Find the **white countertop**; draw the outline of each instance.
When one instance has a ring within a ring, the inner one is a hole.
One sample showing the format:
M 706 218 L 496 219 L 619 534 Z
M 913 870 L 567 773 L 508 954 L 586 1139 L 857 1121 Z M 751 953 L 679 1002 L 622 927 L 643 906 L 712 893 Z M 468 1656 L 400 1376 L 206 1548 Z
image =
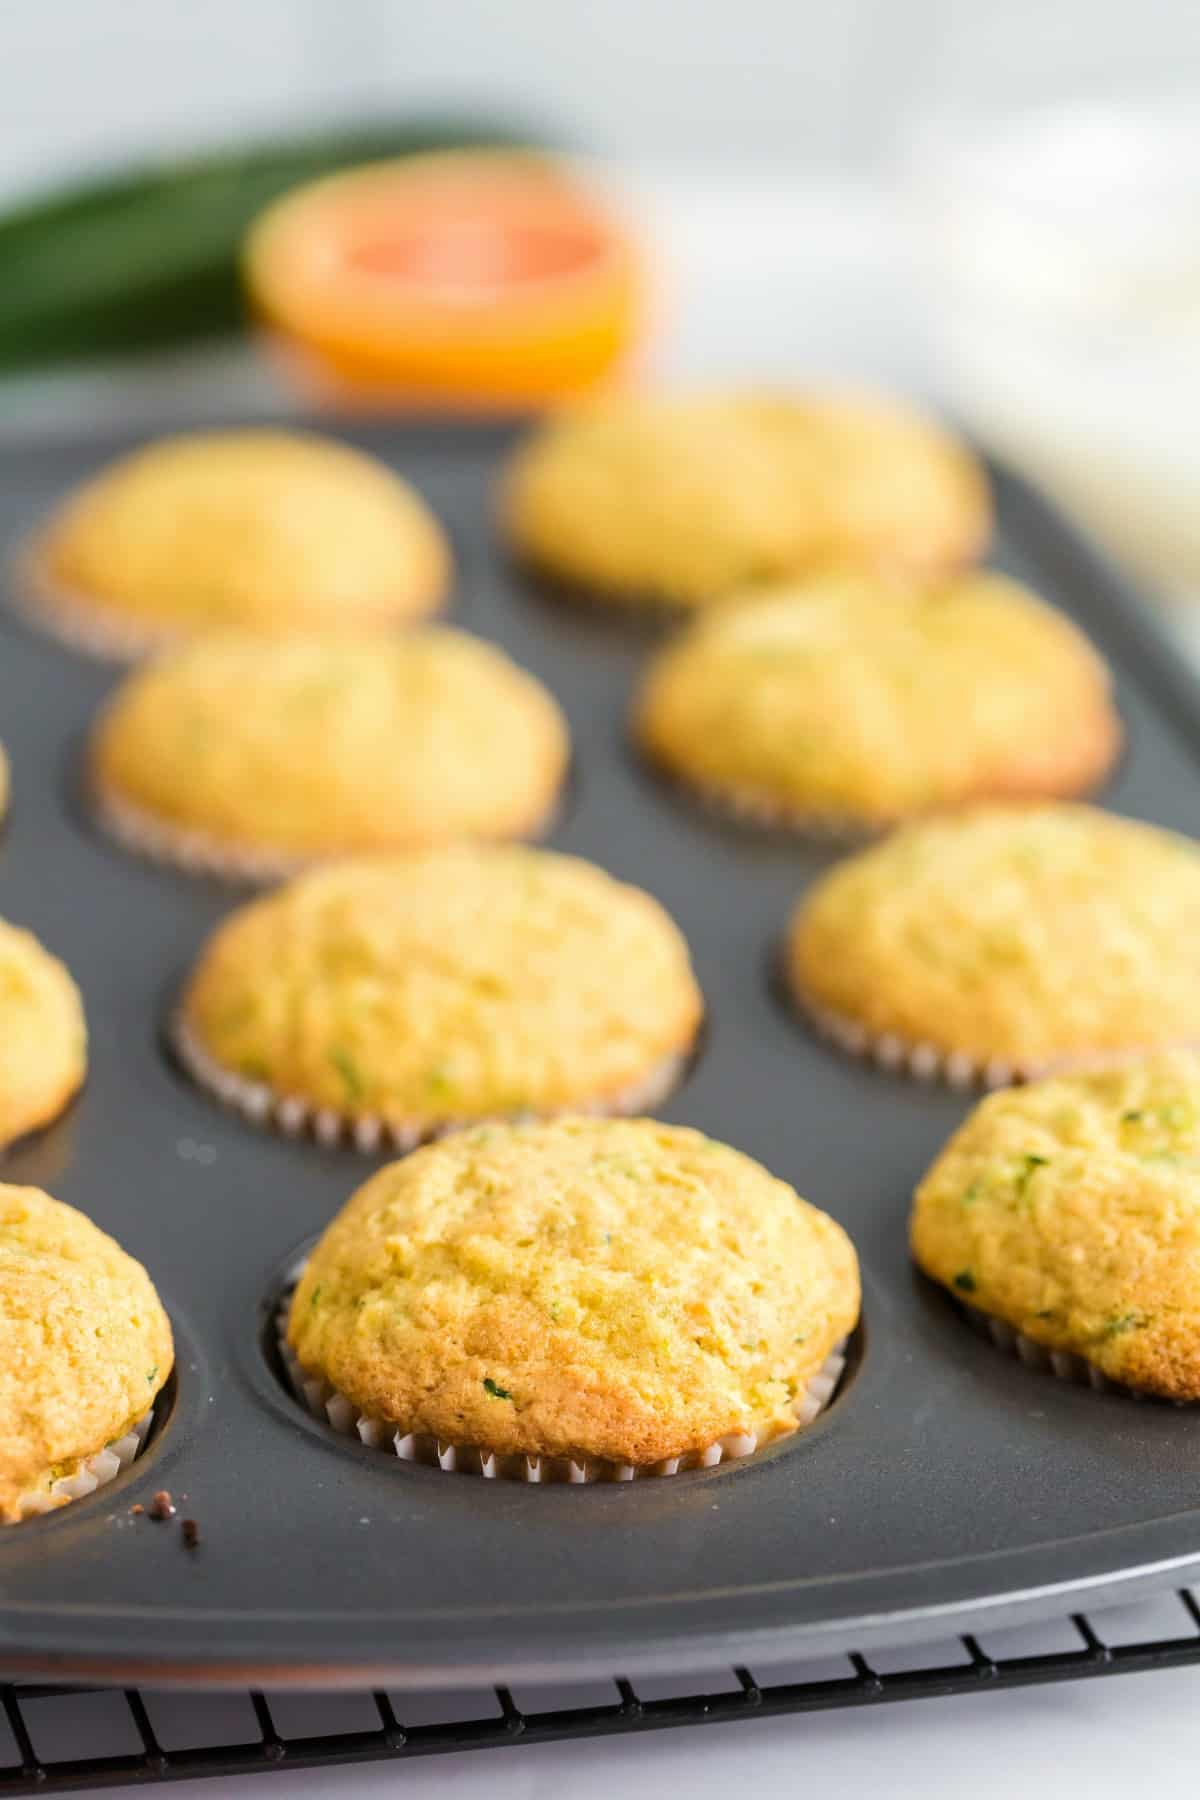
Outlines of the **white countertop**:
M 492 1800 L 529 1800 L 570 1786 L 578 1800 L 620 1789 L 631 1800 L 648 1800 L 665 1791 L 714 1796 L 742 1784 L 768 1800 L 799 1792 L 886 1795 L 892 1800 L 968 1795 L 977 1800 L 1045 1792 L 1050 1770 L 1068 1790 L 1105 1800 L 1153 1777 L 1159 1796 L 1192 1791 L 1200 1758 L 1200 1672 L 1196 1669 L 721 1726 L 694 1727 L 644 1736 L 430 1758 L 404 1766 L 373 1765 L 207 1783 L 229 1800 L 300 1800 L 304 1797 L 392 1792 L 401 1781 L 408 1800 L 488 1793 Z M 639 184 L 664 260 L 675 268 L 670 332 L 655 360 L 664 373 L 837 374 L 925 392 L 935 384 L 917 327 L 918 312 L 886 206 L 866 189 L 775 178 L 751 183 L 657 175 Z M 140 376 L 127 371 L 23 383 L 0 392 L 0 438 L 77 432 L 92 425 L 133 421 L 151 428 L 177 411 L 230 415 L 239 406 L 286 406 L 261 369 L 241 356 L 224 354 L 164 362 Z M 1128 1614 L 1127 1630 L 1153 1636 L 1162 1628 L 1143 1610 Z M 52 1747 L 56 1756 L 73 1754 L 64 1735 Z

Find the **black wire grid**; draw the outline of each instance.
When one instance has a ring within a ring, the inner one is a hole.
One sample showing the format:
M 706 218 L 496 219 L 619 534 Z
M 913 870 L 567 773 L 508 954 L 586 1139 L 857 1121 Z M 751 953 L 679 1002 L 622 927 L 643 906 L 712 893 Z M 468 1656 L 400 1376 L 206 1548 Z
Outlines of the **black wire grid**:
M 1111 1642 L 1122 1634 L 1106 1627 L 1121 1614 L 1075 1615 L 1051 1628 L 1051 1647 L 1022 1654 L 996 1654 L 970 1634 L 940 1648 L 860 1654 L 756 1674 L 746 1667 L 671 1681 L 616 1679 L 542 1697 L 503 1687 L 462 1694 L 405 1697 L 381 1693 L 327 1696 L 250 1694 L 220 1701 L 242 1706 L 246 1726 L 235 1741 L 187 1741 L 187 1713 L 215 1698 L 31 1684 L 0 1686 L 0 1702 L 11 1740 L 0 1774 L 0 1794 L 57 1793 L 116 1783 L 144 1783 L 372 1761 L 396 1761 L 424 1755 L 648 1731 L 673 1726 L 736 1721 L 921 1698 L 942 1697 L 1080 1678 L 1200 1664 L 1200 1604 L 1186 1588 L 1152 1603 L 1149 1622 L 1165 1634 Z M 101 1753 L 62 1755 L 66 1740 L 81 1737 L 80 1702 L 103 1707 L 92 1723 Z M 341 1728 L 311 1732 L 323 1705 L 338 1712 Z M 114 1733 L 127 1737 L 131 1747 L 112 1752 Z M 76 1712 L 67 1733 L 64 1707 Z

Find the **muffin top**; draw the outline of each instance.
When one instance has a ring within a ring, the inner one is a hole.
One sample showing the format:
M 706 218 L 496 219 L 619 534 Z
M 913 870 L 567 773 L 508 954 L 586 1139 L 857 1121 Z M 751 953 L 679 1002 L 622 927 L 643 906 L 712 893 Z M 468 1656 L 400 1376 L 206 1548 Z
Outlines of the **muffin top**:
M 43 1486 L 120 1436 L 146 1413 L 172 1370 L 173 1350 L 170 1324 L 145 1269 L 81 1213 L 37 1189 L 0 1185 L 0 1406 L 0 1519 L 10 1523 L 21 1516 L 20 1497 Z
M 1106 669 L 1085 638 L 1066 617 L 999 575 L 973 573 L 929 586 L 897 588 L 877 576 L 828 575 L 709 614 L 659 655 L 643 687 L 636 712 L 636 733 L 654 760 L 706 789 L 759 799 L 786 819 L 850 818 L 872 825 L 978 798 L 1071 796 L 1093 786 L 1111 765 L 1121 738 Z
M 329 631 L 384 626 L 427 614 L 438 605 L 447 584 L 450 557 L 442 531 L 419 495 L 378 460 L 340 443 L 301 433 L 257 429 L 190 434 L 162 439 L 110 465 L 68 499 L 40 535 L 34 557 L 36 583 L 124 624 L 143 626 L 149 642 L 230 625 L 274 634 L 304 627 Z
M 931 572 L 953 570 L 981 554 L 990 529 L 990 504 L 982 474 L 966 450 L 933 424 L 884 400 L 839 395 L 728 391 L 611 398 L 567 413 L 545 427 L 517 454 L 502 499 L 507 528 L 519 552 L 561 578 L 629 600 L 664 599 L 683 606 L 699 606 L 739 589 L 782 580 L 830 562 Z
M 159 822 L 202 834 L 220 847 L 277 850 L 285 863 L 346 852 L 418 847 L 462 836 L 505 837 L 532 833 L 544 824 L 560 790 L 568 758 L 567 728 L 558 706 L 542 685 L 491 644 L 460 631 L 433 626 L 387 638 L 303 636 L 272 642 L 244 634 L 206 636 L 131 674 L 100 717 L 91 744 L 91 778 L 98 800 L 122 802 Z
M 656 900 L 582 860 L 535 849 L 462 846 L 410 857 L 345 863 L 317 871 L 235 912 L 210 939 L 183 998 L 183 1027 L 218 1066 L 351 1119 L 374 1118 L 426 1132 L 450 1121 L 620 1103 L 625 1092 L 692 1045 L 703 1007 L 682 935 Z
M 1185 1044 L 1200 1040 L 1200 847 L 1189 839 L 1080 805 L 1024 809 L 981 808 L 960 816 L 917 823 L 836 866 L 803 898 L 791 925 L 788 948 L 789 975 L 801 998 L 883 1036 L 1008 1062 L 1026 1074 L 1069 1059 Z
M 912 1248 L 919 1265 L 961 1297 L 1049 1348 L 1079 1354 L 1116 1381 L 1179 1399 L 1200 1399 L 1200 1056 L 1177 1052 L 1106 1072 L 1064 1077 L 992 1095 L 979 1105 L 939 1156 L 917 1190 L 911 1225 Z
M 654 1122 L 570 1119 L 551 1125 L 479 1128 L 427 1148 L 382 1170 L 354 1195 L 316 1247 L 292 1301 L 288 1337 L 302 1365 L 325 1376 L 362 1411 L 410 1430 L 508 1453 L 590 1456 L 642 1465 L 707 1447 L 729 1432 L 779 1433 L 794 1427 L 796 1397 L 859 1317 L 859 1283 L 854 1249 L 839 1226 L 750 1159 L 689 1129 Z
M 80 1087 L 86 1067 L 86 1029 L 80 993 L 65 966 L 46 951 L 32 933 L 0 920 L 0 1147 L 51 1121 Z

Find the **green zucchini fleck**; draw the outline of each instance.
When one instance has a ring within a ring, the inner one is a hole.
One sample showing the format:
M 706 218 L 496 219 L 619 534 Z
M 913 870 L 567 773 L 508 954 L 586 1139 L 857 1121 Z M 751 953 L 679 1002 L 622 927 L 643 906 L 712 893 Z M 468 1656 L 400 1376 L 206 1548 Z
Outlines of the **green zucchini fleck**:
M 1137 1311 L 1130 1311 L 1125 1313 L 1109 1315 L 1098 1334 L 1101 1341 L 1107 1341 L 1131 1331 L 1140 1329 L 1149 1323 L 1149 1316 Z
M 363 1097 L 364 1085 L 358 1067 L 349 1051 L 342 1046 L 334 1046 L 329 1053 L 329 1061 L 341 1077 L 350 1101 L 357 1101 Z

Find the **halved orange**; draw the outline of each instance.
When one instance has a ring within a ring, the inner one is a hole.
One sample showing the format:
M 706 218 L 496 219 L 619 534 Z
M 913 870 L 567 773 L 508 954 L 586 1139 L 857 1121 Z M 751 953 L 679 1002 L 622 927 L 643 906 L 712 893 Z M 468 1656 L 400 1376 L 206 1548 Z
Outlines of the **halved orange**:
M 253 305 L 293 364 L 318 385 L 349 398 L 507 408 L 534 406 L 576 395 L 597 386 L 629 349 L 641 319 L 641 283 L 633 244 L 600 203 L 562 165 L 525 151 L 451 151 L 367 165 L 302 187 L 266 209 L 248 234 L 244 255 L 245 277 Z

